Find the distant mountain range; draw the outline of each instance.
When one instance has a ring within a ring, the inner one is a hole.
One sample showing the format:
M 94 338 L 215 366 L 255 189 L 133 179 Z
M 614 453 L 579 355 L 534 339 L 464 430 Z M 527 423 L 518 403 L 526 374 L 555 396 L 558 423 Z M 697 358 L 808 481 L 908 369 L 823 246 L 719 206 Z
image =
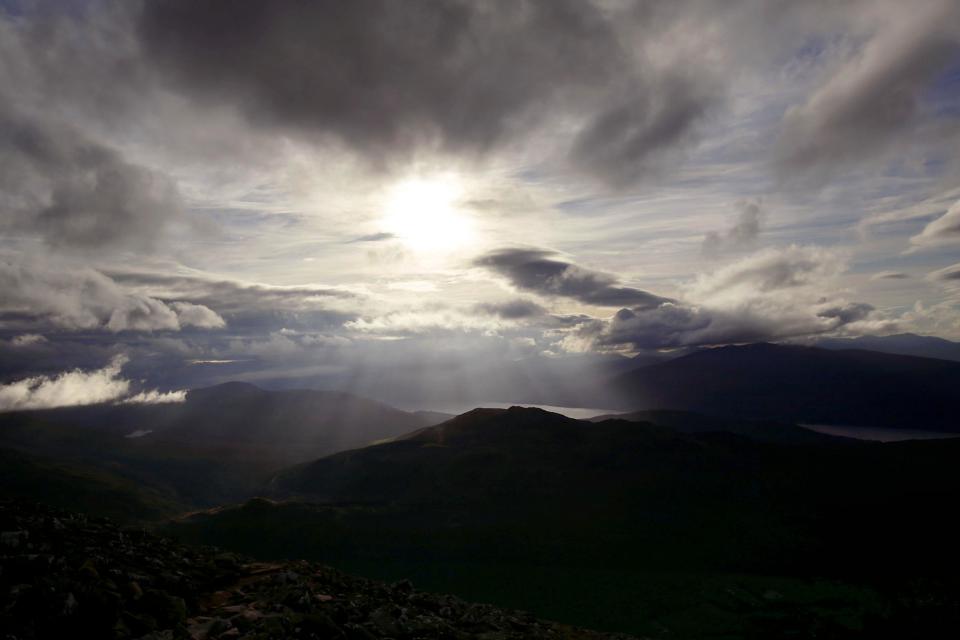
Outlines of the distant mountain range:
M 653 424 L 669 428 L 677 432 L 691 434 L 726 433 L 741 435 L 758 441 L 782 444 L 837 444 L 850 439 L 823 434 L 792 424 L 767 420 L 757 421 L 709 416 L 692 412 L 672 410 L 648 410 L 617 414 L 607 414 L 591 418 L 590 421 L 598 423 L 610 420 L 620 420 Z
M 613 377 L 610 384 L 624 395 L 625 403 L 636 409 L 677 409 L 735 418 L 838 425 L 853 425 L 927 430 L 960 431 L 956 402 L 957 391 L 960 387 L 960 363 L 945 360 L 890 354 L 864 350 L 832 350 L 792 345 L 752 344 L 706 349 L 666 362 L 644 367 Z
M 81 428 L 100 437 L 125 438 L 131 446 L 177 446 L 192 450 L 218 450 L 218 455 L 231 459 L 273 460 L 282 465 L 364 445 L 379 439 L 395 436 L 419 427 L 435 423 L 447 416 L 425 412 L 405 412 L 375 401 L 341 392 L 309 390 L 269 391 L 247 383 L 232 382 L 211 387 L 190 390 L 184 402 L 137 405 L 106 404 L 4 414 L 0 418 L 5 425 L 30 419 L 55 427 Z
M 181 504 L 207 506 L 251 495 L 269 473 L 289 465 L 402 434 L 442 420 L 444 415 L 400 411 L 381 403 L 340 392 L 310 391 L 267 391 L 247 383 L 230 383 L 188 392 L 185 402 L 147 405 L 98 405 L 0 414 L 0 447 L 117 474 L 176 497 Z
M 887 336 L 864 336 L 852 338 L 826 338 L 817 341 L 814 345 L 821 348 L 834 350 L 851 349 L 862 349 L 893 354 L 904 355 L 960 361 L 960 343 L 933 336 L 922 336 L 914 334 L 907 333 Z

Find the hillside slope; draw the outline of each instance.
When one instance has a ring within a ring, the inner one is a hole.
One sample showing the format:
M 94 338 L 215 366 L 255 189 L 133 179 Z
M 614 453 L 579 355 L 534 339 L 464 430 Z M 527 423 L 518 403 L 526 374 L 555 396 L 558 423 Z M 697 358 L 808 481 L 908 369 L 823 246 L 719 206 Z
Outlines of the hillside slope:
M 478 409 L 387 443 L 337 454 L 278 473 L 268 487 L 273 497 L 299 500 L 276 503 L 254 503 L 199 513 L 173 524 L 170 531 L 186 540 L 216 544 L 266 558 L 309 557 L 377 577 L 411 576 L 430 588 L 529 609 L 547 617 L 655 637 L 877 637 L 914 615 L 897 602 L 917 583 L 946 608 L 928 613 L 932 625 L 960 602 L 950 582 L 960 571 L 954 547 L 960 528 L 944 507 L 960 498 L 960 480 L 954 471 L 960 443 L 952 440 L 880 444 L 827 438 L 811 443 L 770 443 L 727 432 L 683 433 L 659 425 L 618 420 L 590 423 L 533 408 Z M 870 619 L 884 623 L 860 636 Z
M 955 431 L 960 430 L 955 400 L 956 389 L 960 388 L 960 363 L 941 360 L 857 350 L 834 351 L 809 347 L 767 344 L 753 344 L 709 349 L 667 362 L 642 368 L 614 378 L 613 384 L 629 396 L 635 409 L 676 409 L 729 417 L 817 424 L 852 425 L 909 429 Z
M 245 383 L 231 383 L 189 392 L 185 402 L 153 405 L 99 405 L 0 414 L 0 447 L 117 473 L 144 486 L 175 495 L 182 504 L 208 506 L 249 497 L 270 473 L 289 465 L 402 434 L 437 421 L 438 415 L 404 412 L 373 401 L 337 392 L 309 391 L 267 391 Z
M 473 638 L 577 640 L 626 639 L 625 635 L 597 633 L 536 619 L 528 614 L 418 591 L 408 582 L 386 584 L 346 575 L 325 566 L 308 562 L 259 563 L 214 549 L 189 547 L 142 532 L 121 530 L 106 521 L 34 505 L 0 503 L 0 530 L 4 530 L 0 560 L 0 626 L 9 637 L 24 640 L 58 637 L 101 638 L 258 638 L 364 640 L 375 638 L 410 640 L 417 638 Z

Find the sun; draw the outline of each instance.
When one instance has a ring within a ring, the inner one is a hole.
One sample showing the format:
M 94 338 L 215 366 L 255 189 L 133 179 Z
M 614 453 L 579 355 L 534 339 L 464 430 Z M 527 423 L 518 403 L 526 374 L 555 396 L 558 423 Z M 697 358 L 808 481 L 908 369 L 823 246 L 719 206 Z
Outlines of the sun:
M 426 253 L 443 253 L 461 248 L 473 242 L 474 232 L 472 220 L 458 205 L 462 195 L 462 188 L 458 180 L 451 176 L 409 179 L 397 184 L 387 193 L 382 222 L 384 230 L 392 234 L 411 250 Z

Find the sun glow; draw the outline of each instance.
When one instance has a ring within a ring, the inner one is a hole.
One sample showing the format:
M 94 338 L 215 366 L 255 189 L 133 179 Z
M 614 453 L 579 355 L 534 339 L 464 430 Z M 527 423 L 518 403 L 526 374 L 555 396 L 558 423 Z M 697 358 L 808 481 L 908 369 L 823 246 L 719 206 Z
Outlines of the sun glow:
M 412 179 L 399 183 L 388 194 L 382 223 L 385 230 L 398 238 L 409 248 L 415 251 L 429 253 L 439 253 L 457 249 L 473 242 L 474 236 L 473 224 L 469 216 L 457 206 L 463 189 L 455 178 L 444 177 L 429 179 Z

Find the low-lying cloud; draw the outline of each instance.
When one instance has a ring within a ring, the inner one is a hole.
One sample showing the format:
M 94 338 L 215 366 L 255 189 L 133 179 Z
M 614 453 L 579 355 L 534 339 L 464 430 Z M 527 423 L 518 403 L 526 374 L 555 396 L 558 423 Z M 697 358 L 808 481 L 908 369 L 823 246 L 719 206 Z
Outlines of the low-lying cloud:
M 0 386 L 0 411 L 28 410 L 99 404 L 113 402 L 120 404 L 150 404 L 183 402 L 186 398 L 186 391 L 160 392 L 156 390 L 145 390 L 129 396 L 132 383 L 121 375 L 123 367 L 128 361 L 128 357 L 120 355 L 114 357 L 108 365 L 100 369 L 86 371 L 77 369 L 50 376 L 33 376 Z
M 131 382 L 121 376 L 122 367 L 128 362 L 126 356 L 116 356 L 108 365 L 100 369 L 87 371 L 76 369 L 50 376 L 33 376 L 0 386 L 0 411 L 32 410 L 98 404 L 112 402 L 139 404 L 182 402 L 186 397 L 186 391 L 175 391 L 163 393 L 153 390 L 143 391 L 129 397 Z

